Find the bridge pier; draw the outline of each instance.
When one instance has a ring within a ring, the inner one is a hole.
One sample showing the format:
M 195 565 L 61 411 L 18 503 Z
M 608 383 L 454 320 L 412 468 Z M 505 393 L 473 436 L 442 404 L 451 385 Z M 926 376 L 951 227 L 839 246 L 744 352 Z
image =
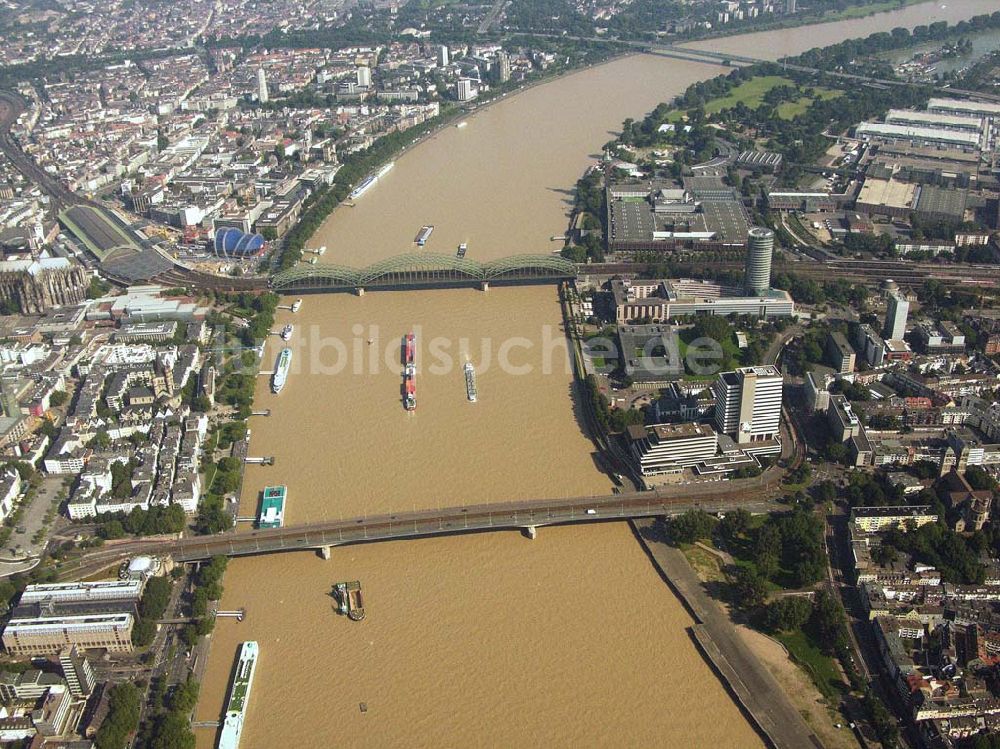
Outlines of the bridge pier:
M 330 560 L 331 556 L 331 546 L 329 545 L 318 547 L 318 552 L 322 559 L 326 560 Z
M 523 530 L 527 538 L 534 541 L 537 537 L 537 526 L 524 526 Z
M 489 291 L 490 286 L 489 285 L 489 281 L 482 281 L 481 284 L 481 290 L 485 292 L 485 291 Z
M 360 287 L 356 287 L 355 292 L 357 296 L 364 296 L 365 292 L 365 288 L 358 286 Z

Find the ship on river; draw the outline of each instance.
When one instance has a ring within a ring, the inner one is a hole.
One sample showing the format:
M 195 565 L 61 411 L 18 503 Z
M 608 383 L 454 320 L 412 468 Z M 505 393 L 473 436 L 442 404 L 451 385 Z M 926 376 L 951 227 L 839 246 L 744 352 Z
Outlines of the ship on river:
M 286 347 L 282 349 L 277 358 L 274 373 L 272 379 L 272 392 L 276 394 L 280 393 L 286 382 L 288 374 L 290 369 L 292 356 L 292 350 Z
M 434 225 L 423 225 L 416 235 L 414 241 L 418 246 L 423 247 L 429 239 L 434 230 Z
M 263 529 L 282 527 L 287 493 L 287 487 L 283 485 L 265 487 L 263 494 L 260 512 L 258 516 L 258 528 Z
M 475 368 L 471 361 L 467 361 L 464 367 L 464 372 L 467 391 L 467 397 L 470 402 L 476 402 L 478 397 Z
M 389 162 L 381 167 L 378 171 L 365 178 L 349 195 L 349 199 L 353 200 L 361 196 L 366 192 L 382 177 L 393 168 L 395 162 Z
M 340 582 L 334 585 L 334 596 L 338 602 L 338 612 L 344 614 L 353 621 L 362 621 L 365 617 L 365 610 L 360 581 Z
M 294 328 L 292 324 L 286 324 L 281 331 L 280 336 L 284 341 L 288 341 L 292 336 Z
M 234 676 L 231 684 L 229 700 L 218 742 L 218 749 L 238 749 L 259 653 L 258 643 L 254 641 L 245 641 L 241 646 Z
M 406 335 L 404 353 L 404 406 L 407 411 L 414 411 L 416 407 L 415 384 L 415 335 L 411 332 Z

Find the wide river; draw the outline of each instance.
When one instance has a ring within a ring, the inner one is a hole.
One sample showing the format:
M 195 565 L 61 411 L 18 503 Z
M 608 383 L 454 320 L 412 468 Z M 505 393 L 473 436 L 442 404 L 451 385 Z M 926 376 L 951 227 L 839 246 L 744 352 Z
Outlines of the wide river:
M 199 720 L 219 719 L 238 642 L 254 638 L 262 648 L 243 741 L 245 747 L 586 745 L 762 747 L 762 743 L 693 646 L 685 630 L 691 620 L 646 559 L 625 523 L 541 529 L 533 542 L 512 531 L 337 548 L 327 562 L 308 552 L 235 560 L 226 575 L 223 608 L 247 607 L 246 621 L 219 620 L 196 714 Z M 261 376 L 257 403 L 273 415 L 252 420 L 251 454 L 277 456 L 276 466 L 248 468 L 239 514 L 253 515 L 265 484 L 288 485 L 287 523 L 473 502 L 608 493 L 611 485 L 593 464 L 592 449 L 577 421 L 554 287 L 507 288 L 308 296 L 299 314 L 283 313 L 279 322 L 295 322 L 293 374 L 280 396 L 273 396 Z M 469 257 L 482 260 L 554 249 L 548 237 L 564 232 L 572 184 L 626 117 L 638 117 L 694 82 L 723 71 L 712 66 L 650 56 L 632 56 L 534 87 L 471 116 L 465 128 L 449 127 L 398 158 L 394 169 L 352 207 L 335 211 L 312 242 L 329 247 L 321 261 L 359 266 L 413 250 L 412 238 L 423 223 L 437 227 L 425 251 L 452 253 L 460 242 L 469 243 Z M 894 26 L 963 18 L 997 9 L 997 2 L 973 1 L 915 6 L 865 19 L 703 42 L 713 48 L 761 57 L 785 54 Z M 419 336 L 418 411 L 407 415 L 400 406 L 399 339 L 411 329 Z M 363 583 L 369 617 L 354 624 L 332 612 L 331 584 L 356 578 Z M 467 355 L 478 367 L 479 402 L 468 404 L 461 369 Z M 199 730 L 199 747 L 213 746 L 214 731 Z M 271 341 L 264 359 L 268 369 L 278 347 Z

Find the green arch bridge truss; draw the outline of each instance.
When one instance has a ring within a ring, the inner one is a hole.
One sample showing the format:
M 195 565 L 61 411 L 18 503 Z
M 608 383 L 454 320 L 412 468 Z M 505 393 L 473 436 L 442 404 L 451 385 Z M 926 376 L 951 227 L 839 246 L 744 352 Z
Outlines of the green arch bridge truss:
M 299 291 L 350 291 L 358 289 L 385 289 L 415 287 L 455 286 L 477 286 L 485 283 L 501 285 L 507 284 L 556 282 L 576 277 L 576 268 L 572 262 L 555 255 L 518 255 L 485 262 L 449 255 L 430 253 L 412 253 L 389 258 L 361 268 L 327 264 L 299 265 L 271 276 L 270 285 L 274 291 L 288 293 Z

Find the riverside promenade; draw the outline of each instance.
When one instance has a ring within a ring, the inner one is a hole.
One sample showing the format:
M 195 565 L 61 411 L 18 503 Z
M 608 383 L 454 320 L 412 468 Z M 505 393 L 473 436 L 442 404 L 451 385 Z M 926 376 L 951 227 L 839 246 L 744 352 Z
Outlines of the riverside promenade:
M 771 673 L 746 646 L 725 612 L 704 590 L 702 583 L 679 550 L 659 538 L 655 519 L 644 518 L 630 521 L 638 537 L 651 559 L 696 620 L 690 631 L 700 649 L 768 743 L 777 749 L 803 749 L 823 746 L 801 717 Z

